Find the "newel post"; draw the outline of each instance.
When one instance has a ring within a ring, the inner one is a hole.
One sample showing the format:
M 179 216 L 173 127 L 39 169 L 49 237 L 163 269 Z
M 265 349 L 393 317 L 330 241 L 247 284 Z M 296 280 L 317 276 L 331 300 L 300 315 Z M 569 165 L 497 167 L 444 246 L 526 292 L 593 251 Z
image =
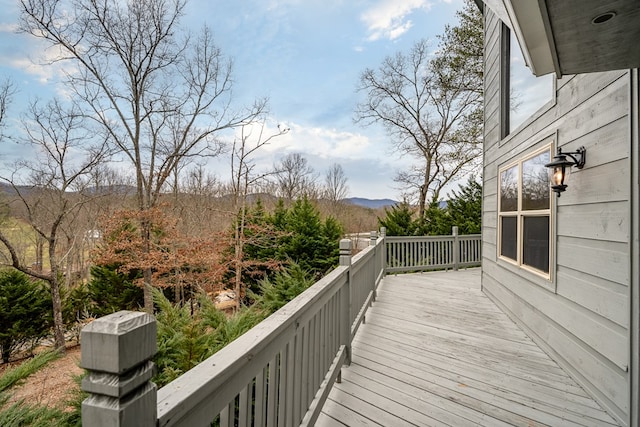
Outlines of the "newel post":
M 377 243 L 378 233 L 375 231 L 371 231 L 370 238 L 370 245 L 374 247 L 374 252 L 373 263 L 374 271 L 373 280 L 371 284 L 371 289 L 373 297 L 371 301 L 375 301 L 377 297 L 376 288 L 377 281 L 380 267 L 381 268 L 383 267 L 379 265 L 379 257 L 377 251 L 379 248 L 375 247 Z
M 341 345 L 345 345 L 347 351 L 346 364 L 350 366 L 351 360 L 351 320 L 356 317 L 351 315 L 351 259 L 352 243 L 350 239 L 342 239 L 339 244 L 340 252 L 339 265 L 348 267 L 347 278 L 347 286 L 341 294 L 341 305 L 342 309 L 340 315 L 340 341 Z
M 386 227 L 381 227 L 380 230 L 380 236 L 382 237 L 383 241 L 381 248 L 382 248 L 383 254 L 381 258 L 383 264 L 381 268 L 386 275 L 387 264 L 388 265 L 387 257 L 387 253 L 386 232 Z
M 134 426 L 156 426 L 157 406 L 156 385 L 150 381 L 153 374 L 153 364 L 151 360 L 157 351 L 156 322 L 152 315 L 140 312 L 120 311 L 98 319 L 83 328 L 81 334 L 81 366 L 89 371 L 82 383 L 82 389 L 91 395 L 82 402 L 82 426 L 111 426 L 115 427 Z
M 375 246 L 377 241 L 377 232 L 375 231 L 371 231 L 370 234 L 370 246 Z
M 452 228 L 453 242 L 453 270 L 456 271 L 458 270 L 460 261 L 460 248 L 458 232 L 458 226 L 453 226 Z

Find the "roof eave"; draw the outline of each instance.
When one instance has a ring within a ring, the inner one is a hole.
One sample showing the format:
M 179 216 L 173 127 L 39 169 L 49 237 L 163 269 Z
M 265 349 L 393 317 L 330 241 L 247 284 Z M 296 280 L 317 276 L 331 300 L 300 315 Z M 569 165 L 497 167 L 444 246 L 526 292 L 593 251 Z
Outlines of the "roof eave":
M 562 76 L 552 31 L 546 7 L 544 0 L 537 1 L 527 0 L 503 0 L 504 6 L 509 17 L 512 29 L 515 34 L 524 56 L 526 62 L 534 75 L 540 76 L 555 72 L 558 78 Z

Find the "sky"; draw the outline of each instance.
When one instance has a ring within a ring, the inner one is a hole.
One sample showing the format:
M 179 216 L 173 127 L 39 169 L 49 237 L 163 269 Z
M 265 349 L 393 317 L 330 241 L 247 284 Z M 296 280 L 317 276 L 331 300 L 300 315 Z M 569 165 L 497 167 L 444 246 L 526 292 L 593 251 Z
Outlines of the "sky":
M 455 12 L 462 7 L 462 0 L 188 0 L 182 25 L 194 31 L 205 25 L 212 29 L 215 41 L 225 55 L 234 61 L 233 105 L 249 104 L 256 98 L 269 97 L 269 126 L 275 129 L 277 124 L 283 124 L 292 130 L 272 141 L 256 159 L 265 167 L 294 152 L 301 153 L 321 179 L 332 164 L 339 163 L 347 175 L 350 197 L 400 200 L 402 193 L 393 179 L 397 170 L 408 166 L 408 160 L 393 152 L 383 128 L 378 125 L 365 126 L 353 122 L 354 108 L 363 95 L 357 91 L 359 76 L 366 68 L 377 68 L 386 57 L 400 51 L 407 52 L 416 41 L 427 38 L 435 51 L 437 47 L 437 35 L 443 33 L 446 24 L 456 24 Z M 16 32 L 19 17 L 17 9 L 18 0 L 0 0 L 0 81 L 10 78 L 18 89 L 8 114 L 7 131 L 17 125 L 19 116 L 34 98 L 46 100 L 62 91 L 54 67 L 43 66 L 41 58 L 52 53 L 44 50 L 41 42 L 30 36 Z M 24 148 L 3 140 L 0 144 L 0 164 L 4 165 L 24 156 Z M 209 171 L 224 180 L 229 176 L 228 156 L 207 164 Z

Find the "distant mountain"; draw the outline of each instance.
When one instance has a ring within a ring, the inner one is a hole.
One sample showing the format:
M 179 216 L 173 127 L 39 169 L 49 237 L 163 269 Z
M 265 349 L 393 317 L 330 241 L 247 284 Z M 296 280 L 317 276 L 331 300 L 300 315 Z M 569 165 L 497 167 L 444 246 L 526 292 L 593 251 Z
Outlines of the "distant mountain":
M 0 193 L 4 193 L 5 195 L 12 196 L 12 197 L 16 195 L 16 189 L 15 189 L 10 185 L 6 183 L 2 182 L 1 184 L 0 182 Z M 29 192 L 33 191 L 34 187 L 30 186 L 26 186 L 20 185 L 16 187 L 18 188 L 17 189 L 21 194 L 25 195 L 29 194 Z
M 368 208 L 375 209 L 392 206 L 399 202 L 389 199 L 372 199 L 353 197 L 351 198 L 342 199 L 344 202 L 359 206 L 367 207 Z

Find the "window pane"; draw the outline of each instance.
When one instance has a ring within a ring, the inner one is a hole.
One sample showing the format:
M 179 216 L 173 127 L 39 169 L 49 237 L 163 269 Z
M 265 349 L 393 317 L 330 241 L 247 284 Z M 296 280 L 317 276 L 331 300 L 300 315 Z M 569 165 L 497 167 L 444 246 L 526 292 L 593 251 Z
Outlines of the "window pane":
M 550 201 L 550 194 L 549 171 L 544 165 L 550 161 L 550 152 L 547 151 L 522 163 L 522 210 L 529 210 L 549 209 Z
M 517 261 L 517 217 L 501 217 L 501 255 Z
M 517 177 L 518 166 L 516 165 L 502 172 L 500 176 L 500 210 L 504 212 L 509 211 L 516 211 L 518 207 L 518 175 Z
M 509 83 L 510 81 L 509 96 L 509 133 L 515 129 L 538 110 L 542 106 L 552 99 L 553 95 L 553 74 L 549 74 L 541 77 L 535 77 L 525 63 L 523 56 L 516 38 L 514 34 L 510 34 Z
M 549 272 L 549 216 L 523 217 L 523 264 L 533 267 L 544 272 Z

